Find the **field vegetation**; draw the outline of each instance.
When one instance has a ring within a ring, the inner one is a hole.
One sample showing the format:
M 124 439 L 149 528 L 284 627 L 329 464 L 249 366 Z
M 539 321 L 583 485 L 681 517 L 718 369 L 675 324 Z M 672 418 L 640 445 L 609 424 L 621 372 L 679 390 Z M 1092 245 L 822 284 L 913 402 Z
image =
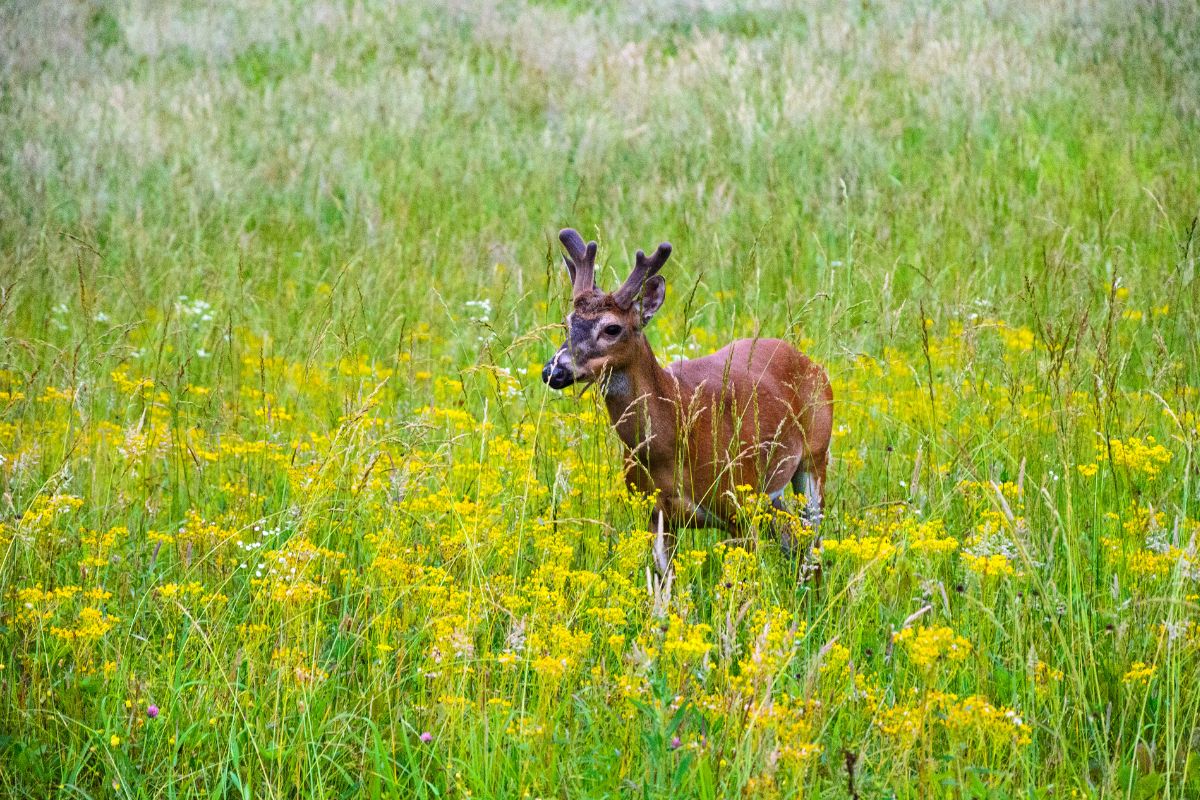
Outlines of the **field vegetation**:
M 40 2 L 0 5 L 0 794 L 15 797 L 1200 797 L 1200 263 L 1200 9 L 1187 0 L 996 2 L 657 0 L 646 2 Z M 552 393 L 538 379 L 570 297 L 554 234 L 568 224 L 601 243 L 600 283 L 615 288 L 637 249 L 672 241 L 666 305 L 647 332 L 661 360 L 704 354 L 739 336 L 783 336 L 829 368 L 838 402 L 819 584 L 780 552 L 763 498 L 748 486 L 740 499 L 757 547 L 708 529 L 682 535 L 670 592 L 653 586 L 646 500 L 624 490 L 619 446 L 595 391 Z

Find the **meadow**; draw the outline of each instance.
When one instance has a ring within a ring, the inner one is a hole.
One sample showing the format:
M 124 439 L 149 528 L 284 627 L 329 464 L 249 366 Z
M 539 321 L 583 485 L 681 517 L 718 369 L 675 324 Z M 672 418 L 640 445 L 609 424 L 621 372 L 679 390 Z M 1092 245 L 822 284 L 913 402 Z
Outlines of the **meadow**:
M 31 0 L 0 5 L 0 795 L 11 797 L 1200 798 L 1200 262 L 1200 7 L 1188 0 L 995 2 L 660 0 L 597 5 L 569 0 L 206 3 Z M 554 234 L 567 225 L 600 242 L 599 282 L 611 290 L 627 275 L 634 250 L 672 241 L 666 304 L 647 332 L 661 361 L 704 354 L 739 336 L 783 336 L 826 366 L 835 384 L 835 433 L 817 583 L 767 533 L 770 514 L 752 489 L 740 498 L 756 547 L 709 529 L 682 534 L 671 592 L 653 591 L 646 499 L 625 491 L 620 448 L 596 391 L 549 391 L 539 370 L 560 342 L 570 291 Z

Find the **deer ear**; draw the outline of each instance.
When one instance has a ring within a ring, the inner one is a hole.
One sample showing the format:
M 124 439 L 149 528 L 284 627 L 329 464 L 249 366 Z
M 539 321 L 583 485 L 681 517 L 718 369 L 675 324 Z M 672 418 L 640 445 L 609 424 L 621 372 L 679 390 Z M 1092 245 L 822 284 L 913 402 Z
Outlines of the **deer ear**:
M 661 307 L 665 299 L 665 280 L 662 276 L 656 275 L 646 280 L 642 288 L 640 306 L 641 320 L 643 324 L 647 323 Z

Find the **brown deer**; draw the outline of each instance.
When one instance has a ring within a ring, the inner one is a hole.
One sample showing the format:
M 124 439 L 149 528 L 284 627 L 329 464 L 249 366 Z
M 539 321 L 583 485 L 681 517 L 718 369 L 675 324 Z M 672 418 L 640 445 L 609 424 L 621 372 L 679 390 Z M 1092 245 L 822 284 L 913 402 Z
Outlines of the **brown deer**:
M 660 366 L 642 330 L 665 300 L 665 279 L 658 275 L 673 249 L 665 242 L 649 258 L 639 249 L 632 272 L 618 291 L 609 294 L 596 287 L 594 275 L 597 244 L 584 242 L 575 230 L 563 229 L 559 238 L 567 253 L 563 258 L 573 284 L 573 308 L 565 320 L 567 339 L 543 369 L 542 378 L 552 389 L 562 389 L 578 381 L 597 382 L 613 425 L 626 450 L 626 481 L 632 488 L 657 497 L 650 526 L 656 533 L 653 559 L 664 576 L 669 571 L 678 528 L 712 527 L 739 532 L 737 486 L 748 485 L 769 495 L 773 505 L 782 510 L 781 497 L 788 483 L 807 500 L 801 514 L 806 525 L 816 528 L 823 513 L 825 476 L 832 428 L 832 390 L 826 371 L 781 339 L 740 339 L 710 355 Z M 795 544 L 792 530 L 780 529 L 781 547 L 790 554 Z

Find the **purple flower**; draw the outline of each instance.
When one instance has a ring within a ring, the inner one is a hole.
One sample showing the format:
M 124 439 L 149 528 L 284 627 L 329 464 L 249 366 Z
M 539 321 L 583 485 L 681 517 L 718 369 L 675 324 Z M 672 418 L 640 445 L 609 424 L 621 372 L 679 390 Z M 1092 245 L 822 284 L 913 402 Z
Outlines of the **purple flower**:
M 670 746 L 672 750 L 678 749 L 681 745 L 681 741 L 679 737 L 674 736 L 671 741 Z
M 149 718 L 153 719 L 157 717 L 159 713 L 159 709 L 156 704 L 151 704 L 146 708 L 146 713 Z
M 424 743 L 428 743 L 432 741 L 433 737 L 429 731 L 426 731 L 420 734 L 420 741 Z

